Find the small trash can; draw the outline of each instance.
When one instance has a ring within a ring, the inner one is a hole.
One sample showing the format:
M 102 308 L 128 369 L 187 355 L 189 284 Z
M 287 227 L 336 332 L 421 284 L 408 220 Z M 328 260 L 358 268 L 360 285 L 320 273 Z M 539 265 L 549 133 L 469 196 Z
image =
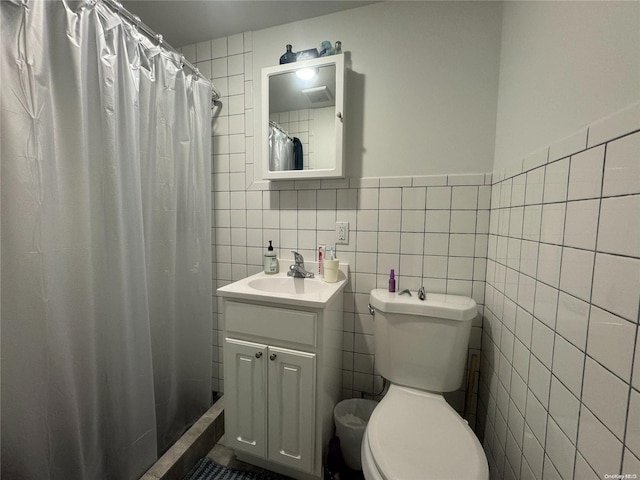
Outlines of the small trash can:
M 361 446 L 364 432 L 369 419 L 378 402 L 367 399 L 354 399 L 341 400 L 334 408 L 334 420 L 336 428 L 336 434 L 339 438 L 343 457 L 345 463 L 351 470 L 362 470 L 361 459 Z

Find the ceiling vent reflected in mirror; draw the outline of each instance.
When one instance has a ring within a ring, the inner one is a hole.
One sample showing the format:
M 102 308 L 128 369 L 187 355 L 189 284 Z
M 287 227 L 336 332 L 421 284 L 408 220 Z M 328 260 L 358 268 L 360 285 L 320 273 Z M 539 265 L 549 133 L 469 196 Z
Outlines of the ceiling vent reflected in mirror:
M 331 102 L 334 98 L 331 92 L 327 86 L 321 86 L 317 87 L 311 88 L 301 90 L 301 91 L 309 101 L 312 104 L 317 104 L 327 102 Z

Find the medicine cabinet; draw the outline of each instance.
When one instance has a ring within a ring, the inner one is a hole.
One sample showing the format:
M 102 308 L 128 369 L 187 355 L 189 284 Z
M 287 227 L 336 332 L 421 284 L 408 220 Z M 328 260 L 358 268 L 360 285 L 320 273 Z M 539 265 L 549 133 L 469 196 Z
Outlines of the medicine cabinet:
M 262 133 L 261 138 L 263 179 L 270 180 L 310 179 L 344 177 L 344 147 L 345 87 L 344 55 L 339 54 L 262 69 Z

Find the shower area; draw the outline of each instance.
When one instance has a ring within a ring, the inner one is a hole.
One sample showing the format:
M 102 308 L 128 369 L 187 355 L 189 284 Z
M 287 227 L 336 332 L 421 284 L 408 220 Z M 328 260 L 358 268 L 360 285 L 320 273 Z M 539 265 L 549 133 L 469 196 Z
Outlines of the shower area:
M 211 406 L 212 273 L 211 268 L 211 102 L 216 90 L 187 62 L 115 1 L 13 0 L 1 2 L 1 205 L 1 475 L 8 479 L 138 479 L 169 446 Z

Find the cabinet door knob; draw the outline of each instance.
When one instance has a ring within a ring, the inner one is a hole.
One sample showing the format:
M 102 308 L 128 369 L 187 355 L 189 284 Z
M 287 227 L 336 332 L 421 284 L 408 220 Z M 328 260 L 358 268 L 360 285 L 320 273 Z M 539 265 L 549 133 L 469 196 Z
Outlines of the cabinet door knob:
M 277 355 L 274 353 L 272 354 L 271 354 L 269 358 L 271 359 L 269 360 L 273 360 L 272 361 L 276 359 Z
M 255 355 L 255 357 L 259 359 L 260 358 L 262 357 L 263 353 L 261 352 L 256 352 Z

